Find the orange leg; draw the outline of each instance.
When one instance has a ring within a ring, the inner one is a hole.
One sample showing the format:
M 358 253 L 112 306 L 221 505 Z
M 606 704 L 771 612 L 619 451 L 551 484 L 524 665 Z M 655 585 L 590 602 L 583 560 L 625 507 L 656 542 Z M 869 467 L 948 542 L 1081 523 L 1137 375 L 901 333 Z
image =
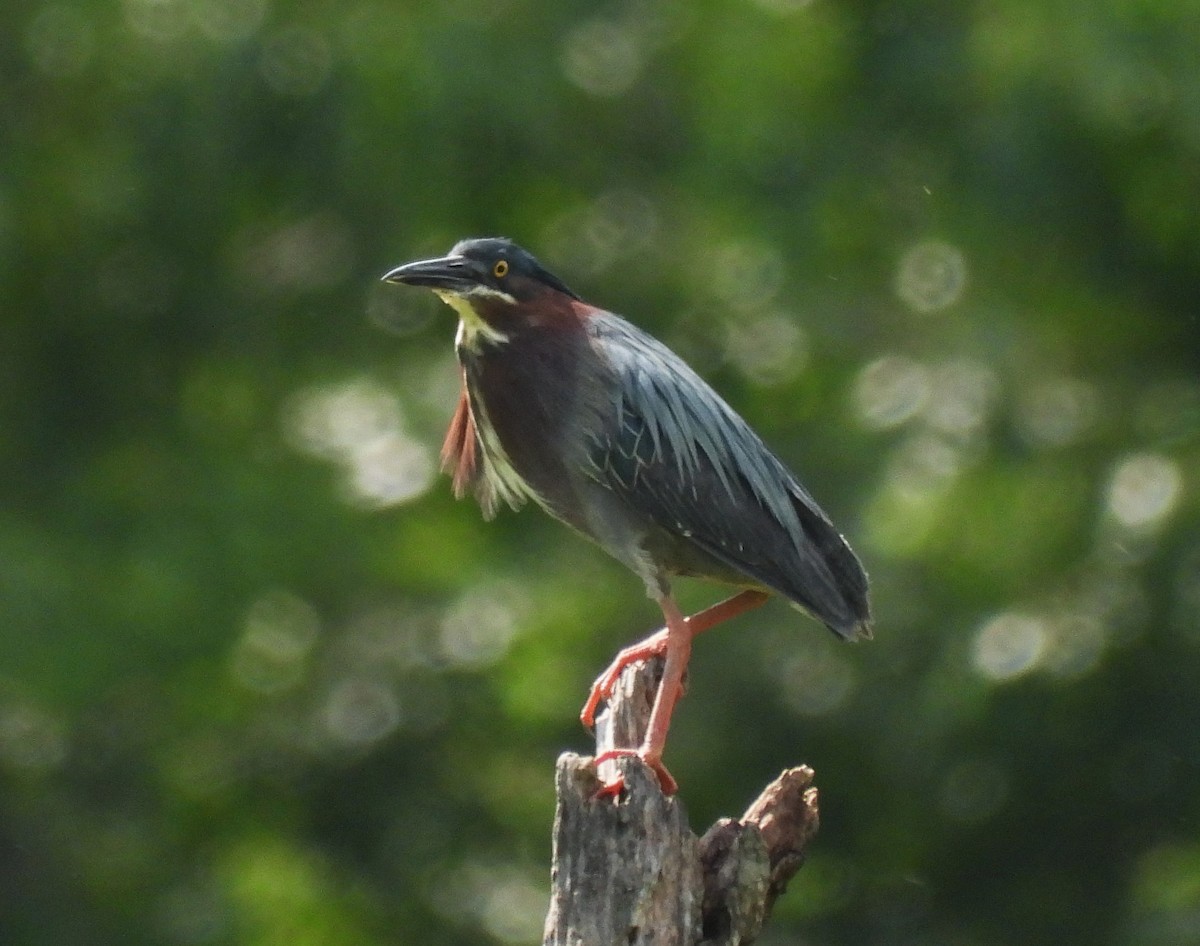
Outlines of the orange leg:
M 665 654 L 667 647 L 669 626 L 663 628 L 639 642 L 621 650 L 611 664 L 594 682 L 580 716 L 582 723 L 590 729 L 594 726 L 595 715 L 600 703 L 610 696 L 622 672 L 631 664 Z M 684 620 L 694 636 L 747 611 L 762 605 L 769 597 L 768 593 L 747 589 Z
M 591 725 L 596 707 L 601 699 L 607 698 L 622 670 L 632 662 L 660 654 L 666 655 L 663 676 L 657 691 L 644 741 L 638 749 L 624 748 L 611 749 L 596 758 L 597 764 L 619 756 L 636 755 L 654 770 L 665 793 L 672 794 L 677 790 L 677 785 L 661 761 L 673 710 L 683 689 L 682 683 L 691 651 L 692 638 L 697 634 L 765 602 L 768 596 L 763 592 L 746 590 L 689 618 L 684 617 L 669 594 L 660 601 L 667 626 L 639 644 L 621 651 L 614 663 L 594 685 L 582 715 L 585 724 Z M 614 794 L 622 788 L 619 781 L 601 789 L 601 794 Z

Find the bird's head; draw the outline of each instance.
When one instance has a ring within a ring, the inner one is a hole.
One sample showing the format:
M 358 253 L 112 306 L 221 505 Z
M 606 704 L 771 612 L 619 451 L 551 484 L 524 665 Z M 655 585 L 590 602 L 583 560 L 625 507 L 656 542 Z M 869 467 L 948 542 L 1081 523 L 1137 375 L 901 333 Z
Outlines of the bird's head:
M 458 242 L 446 256 L 409 262 L 394 269 L 382 277 L 385 281 L 429 288 L 458 313 L 463 324 L 460 340 L 472 345 L 480 342 L 503 343 L 515 331 L 526 325 L 552 321 L 571 314 L 579 297 L 560 280 L 541 265 L 533 255 L 507 238 L 474 238 Z

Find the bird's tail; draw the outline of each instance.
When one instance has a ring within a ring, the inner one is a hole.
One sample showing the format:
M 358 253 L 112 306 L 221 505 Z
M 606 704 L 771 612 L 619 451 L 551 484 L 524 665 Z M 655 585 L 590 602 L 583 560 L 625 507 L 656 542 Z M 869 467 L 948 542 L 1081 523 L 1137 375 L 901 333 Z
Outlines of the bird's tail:
M 831 580 L 822 608 L 815 615 L 838 636 L 849 641 L 871 639 L 873 635 L 873 622 L 869 598 L 869 584 L 866 572 L 859 559 L 846 540 L 832 525 L 829 520 L 804 497 L 796 496 L 793 501 L 806 536 L 815 546 Z

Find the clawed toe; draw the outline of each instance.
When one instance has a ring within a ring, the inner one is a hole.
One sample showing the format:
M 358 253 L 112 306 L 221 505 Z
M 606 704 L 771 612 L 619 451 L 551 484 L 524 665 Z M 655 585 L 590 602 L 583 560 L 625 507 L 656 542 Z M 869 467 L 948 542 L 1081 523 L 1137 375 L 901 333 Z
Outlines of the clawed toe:
M 649 755 L 645 748 L 634 749 L 630 748 L 615 748 L 601 753 L 593 759 L 596 766 L 617 758 L 630 757 L 637 757 L 654 772 L 664 795 L 673 795 L 678 791 L 678 784 L 660 760 Z M 615 778 L 604 783 L 592 798 L 616 798 L 625 788 L 624 778 L 619 772 Z
M 580 714 L 581 723 L 589 730 L 594 728 L 595 717 L 601 703 L 607 701 L 611 696 L 621 675 L 628 666 L 664 654 L 667 646 L 667 635 L 665 628 L 651 635 L 643 641 L 619 652 L 611 664 L 594 682 Z

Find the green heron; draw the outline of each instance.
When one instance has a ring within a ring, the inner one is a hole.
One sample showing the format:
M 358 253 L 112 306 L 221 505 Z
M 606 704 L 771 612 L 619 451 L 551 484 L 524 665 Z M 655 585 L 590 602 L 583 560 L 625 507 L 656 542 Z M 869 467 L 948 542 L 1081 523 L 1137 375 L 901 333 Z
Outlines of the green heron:
M 695 635 L 779 595 L 848 641 L 872 636 L 866 577 L 858 558 L 813 498 L 740 416 L 676 354 L 623 318 L 587 303 L 523 249 L 506 238 L 461 240 L 447 256 L 407 263 L 386 274 L 385 281 L 429 288 L 459 314 L 456 347 L 463 387 L 442 451 L 443 469 L 452 475 L 455 495 L 473 491 L 488 519 L 503 501 L 515 509 L 531 498 L 551 515 L 591 539 L 640 577 L 663 613 L 666 627 L 623 651 L 594 684 L 580 717 L 590 728 L 599 703 L 609 697 L 622 670 L 631 663 L 661 654 L 666 659 L 643 745 L 602 755 L 637 755 L 655 771 L 665 792 L 677 788 L 661 757 Z M 669 589 L 672 576 L 693 576 L 739 587 L 739 593 L 688 618 L 681 613 Z

